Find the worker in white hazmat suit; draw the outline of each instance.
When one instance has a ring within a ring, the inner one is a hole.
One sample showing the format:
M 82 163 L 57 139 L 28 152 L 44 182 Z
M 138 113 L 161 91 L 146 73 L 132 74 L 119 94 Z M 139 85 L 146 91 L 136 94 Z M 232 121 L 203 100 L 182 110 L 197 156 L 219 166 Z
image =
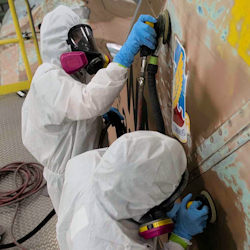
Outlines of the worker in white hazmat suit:
M 102 250 L 106 249 L 115 250 L 131 249 L 135 250 L 144 249 L 152 249 L 152 240 L 145 240 L 139 236 L 137 224 L 128 219 L 138 220 L 148 211 L 168 198 L 176 189 L 186 168 L 186 155 L 180 143 L 174 139 L 156 132 L 138 131 L 123 135 L 107 148 L 98 149 L 86 152 L 71 159 L 67 164 L 65 174 L 62 193 L 54 199 L 59 200 L 58 206 L 57 239 L 61 250 Z M 188 195 L 183 200 L 181 204 L 174 206 L 173 210 L 169 212 L 171 218 L 175 217 L 176 223 L 174 233 L 169 242 L 165 244 L 164 249 L 175 250 L 187 249 L 193 234 L 201 233 L 206 224 L 207 209 L 197 210 L 198 201 L 194 201 L 190 208 L 186 210 L 186 205 L 192 196 Z M 49 172 L 54 179 L 54 174 Z
M 64 171 L 67 161 L 74 156 L 89 150 L 97 148 L 103 124 L 102 117 L 109 109 L 126 82 L 128 67 L 132 64 L 134 57 L 139 51 L 140 46 L 145 45 L 153 49 L 156 43 L 156 35 L 154 29 L 145 24 L 145 21 L 156 22 L 156 18 L 146 15 L 141 16 L 133 28 L 127 40 L 115 58 L 106 68 L 100 69 L 104 66 L 103 57 L 96 48 L 91 28 L 85 24 L 81 24 L 80 18 L 69 8 L 65 6 L 59 6 L 44 17 L 41 27 L 41 51 L 43 63 L 37 70 L 32 80 L 31 87 L 22 107 L 22 137 L 23 143 L 29 151 L 39 162 L 45 166 L 44 176 L 47 181 L 48 191 L 56 209 L 59 202 L 56 198 L 62 190 Z M 71 65 L 78 66 L 79 58 L 85 67 L 78 72 L 74 72 L 74 79 L 71 74 Z M 69 63 L 62 65 L 62 60 L 65 56 L 71 60 L 79 52 L 83 52 L 75 59 L 73 64 Z M 79 73 L 87 79 L 83 84 L 75 78 Z M 96 74 L 89 83 L 88 79 L 90 74 Z

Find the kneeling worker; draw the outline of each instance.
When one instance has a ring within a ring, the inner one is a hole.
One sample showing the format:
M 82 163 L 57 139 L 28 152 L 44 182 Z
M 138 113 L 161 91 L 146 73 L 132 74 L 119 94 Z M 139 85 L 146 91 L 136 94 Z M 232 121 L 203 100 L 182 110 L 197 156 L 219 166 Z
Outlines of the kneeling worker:
M 176 189 L 186 168 L 186 155 L 180 143 L 176 140 L 156 132 L 138 131 L 121 136 L 109 147 L 86 152 L 71 159 L 66 166 L 65 179 L 61 196 L 57 198 L 60 202 L 58 209 L 57 238 L 61 250 L 71 249 L 70 250 L 82 249 L 90 250 L 149 249 L 153 249 L 152 240 L 145 240 L 138 235 L 138 225 L 128 219 L 138 220 L 148 211 L 168 198 Z M 169 214 L 175 221 L 174 233 L 169 242 L 165 244 L 164 249 L 186 249 L 190 243 L 192 236 L 202 232 L 206 225 L 208 209 L 205 205 L 199 211 L 199 201 L 194 201 L 190 208 L 186 208 L 187 202 L 191 199 L 191 195 L 187 195 L 180 204 L 176 204 Z

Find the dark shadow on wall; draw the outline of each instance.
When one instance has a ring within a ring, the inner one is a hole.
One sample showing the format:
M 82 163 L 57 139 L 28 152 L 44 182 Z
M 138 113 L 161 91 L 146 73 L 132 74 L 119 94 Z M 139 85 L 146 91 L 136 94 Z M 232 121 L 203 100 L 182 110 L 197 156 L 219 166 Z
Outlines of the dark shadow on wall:
M 207 134 L 211 134 L 213 131 L 217 122 L 218 122 L 219 114 L 215 106 L 214 106 L 212 98 L 209 93 L 206 87 L 202 84 L 202 80 L 197 77 L 196 70 L 196 66 L 191 63 L 189 65 L 190 72 L 189 77 L 187 96 L 187 109 L 190 117 L 191 131 L 192 143 L 192 147 L 191 152 L 193 153 L 201 143 L 206 133 Z M 200 88 L 198 89 L 199 95 L 195 95 L 196 88 Z M 207 74 L 210 73 L 208 69 Z
M 237 246 L 233 238 L 233 233 L 234 229 L 228 227 L 228 217 L 226 212 L 218 199 L 216 199 L 216 195 L 220 196 L 217 194 L 221 192 L 216 189 L 221 188 L 221 182 L 215 174 L 211 172 L 211 170 L 204 174 L 198 175 L 199 177 L 189 183 L 185 191 L 185 193 L 182 197 L 191 192 L 194 198 L 203 190 L 207 190 L 210 194 L 214 200 L 217 213 L 217 221 L 213 224 L 209 223 L 207 227 L 204 232 L 194 237 L 192 241 L 193 244 L 190 250 L 236 250 Z M 233 200 L 228 203 L 234 206 Z M 204 182 L 204 178 L 206 178 L 206 183 Z M 244 223 L 244 221 L 240 222 L 238 223 Z
M 198 249 L 211 250 L 237 250 L 237 246 L 233 239 L 232 229 L 230 230 L 228 226 L 228 221 L 226 212 L 223 209 L 220 203 L 216 202 L 216 208 L 218 212 L 218 221 L 213 224 L 209 224 L 205 232 L 195 237 L 195 241 L 198 247 Z
M 204 29 L 202 23 L 197 21 L 194 14 L 190 11 L 182 18 L 184 18 L 183 22 L 192 24 L 199 27 L 187 28 L 184 33 L 184 37 L 183 39 L 185 42 L 184 47 L 185 47 L 188 60 L 187 65 L 188 81 L 186 93 L 187 93 L 186 100 L 186 105 L 190 120 L 191 135 L 192 141 L 192 146 L 189 150 L 189 155 L 191 155 L 195 152 L 197 147 L 201 142 L 207 134 L 211 134 L 219 118 L 219 114 L 213 102 L 213 98 L 209 92 L 207 86 L 206 80 L 210 74 L 215 74 L 211 70 L 212 67 L 209 64 L 203 71 L 202 80 L 199 76 L 198 68 L 200 59 L 206 60 L 206 58 L 202 56 L 201 52 L 205 50 L 201 49 L 202 39 L 192 39 L 198 35 L 194 33 L 195 30 L 199 30 L 199 37 L 201 38 L 205 37 L 206 29 Z M 191 53 L 192 55 L 192 60 L 189 59 Z

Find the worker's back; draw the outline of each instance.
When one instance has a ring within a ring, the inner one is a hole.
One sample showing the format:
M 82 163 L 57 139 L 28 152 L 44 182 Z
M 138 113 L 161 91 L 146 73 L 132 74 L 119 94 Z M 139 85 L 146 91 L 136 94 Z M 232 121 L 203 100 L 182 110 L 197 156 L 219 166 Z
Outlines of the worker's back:
M 58 212 L 57 236 L 61 250 L 68 249 L 74 250 L 79 249 L 97 250 L 110 249 L 118 250 L 131 249 L 152 249 L 152 240 L 147 241 L 139 237 L 137 224 L 127 220 L 128 218 L 139 219 L 151 208 L 158 205 L 172 194 L 178 185 L 185 170 L 186 166 L 186 159 L 184 151 L 177 141 L 164 135 L 154 132 L 142 131 L 126 134 L 119 138 L 108 148 L 93 150 L 82 154 L 71 159 L 67 165 L 65 173 L 65 179 Z
M 74 156 L 84 152 L 98 147 L 100 133 L 102 126 L 102 121 L 101 117 L 97 117 L 85 120 L 71 120 L 66 112 L 64 99 L 67 99 L 67 93 L 70 93 L 72 85 L 67 82 L 67 77 L 69 82 L 73 82 L 74 85 L 81 85 L 81 83 L 74 80 L 61 69 L 55 65 L 44 63 L 38 69 L 33 79 L 30 90 L 24 102 L 22 109 L 22 136 L 23 142 L 26 147 L 38 161 L 48 168 L 59 169 L 61 165 L 66 165 L 67 161 Z M 60 75 L 64 74 L 65 79 L 61 80 L 57 76 L 56 72 Z

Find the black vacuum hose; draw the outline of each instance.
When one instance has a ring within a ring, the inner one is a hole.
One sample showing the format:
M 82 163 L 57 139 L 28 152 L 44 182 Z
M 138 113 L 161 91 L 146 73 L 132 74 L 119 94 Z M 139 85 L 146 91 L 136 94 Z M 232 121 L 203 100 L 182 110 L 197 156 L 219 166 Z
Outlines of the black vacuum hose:
M 158 133 L 159 132 L 163 134 L 165 134 L 165 128 L 163 119 L 159 102 L 156 87 L 156 81 L 155 77 L 158 69 L 158 65 L 152 64 L 148 64 L 147 70 L 148 72 L 148 86 L 150 99 L 153 113 L 153 115 L 156 125 Z
M 33 236 L 48 222 L 56 213 L 54 209 L 43 219 L 44 220 L 30 232 L 20 239 L 16 241 L 19 243 L 20 244 L 24 242 Z M 0 245 L 0 249 L 6 249 L 14 247 L 16 247 L 16 245 L 13 241 L 12 243 L 2 244 Z

